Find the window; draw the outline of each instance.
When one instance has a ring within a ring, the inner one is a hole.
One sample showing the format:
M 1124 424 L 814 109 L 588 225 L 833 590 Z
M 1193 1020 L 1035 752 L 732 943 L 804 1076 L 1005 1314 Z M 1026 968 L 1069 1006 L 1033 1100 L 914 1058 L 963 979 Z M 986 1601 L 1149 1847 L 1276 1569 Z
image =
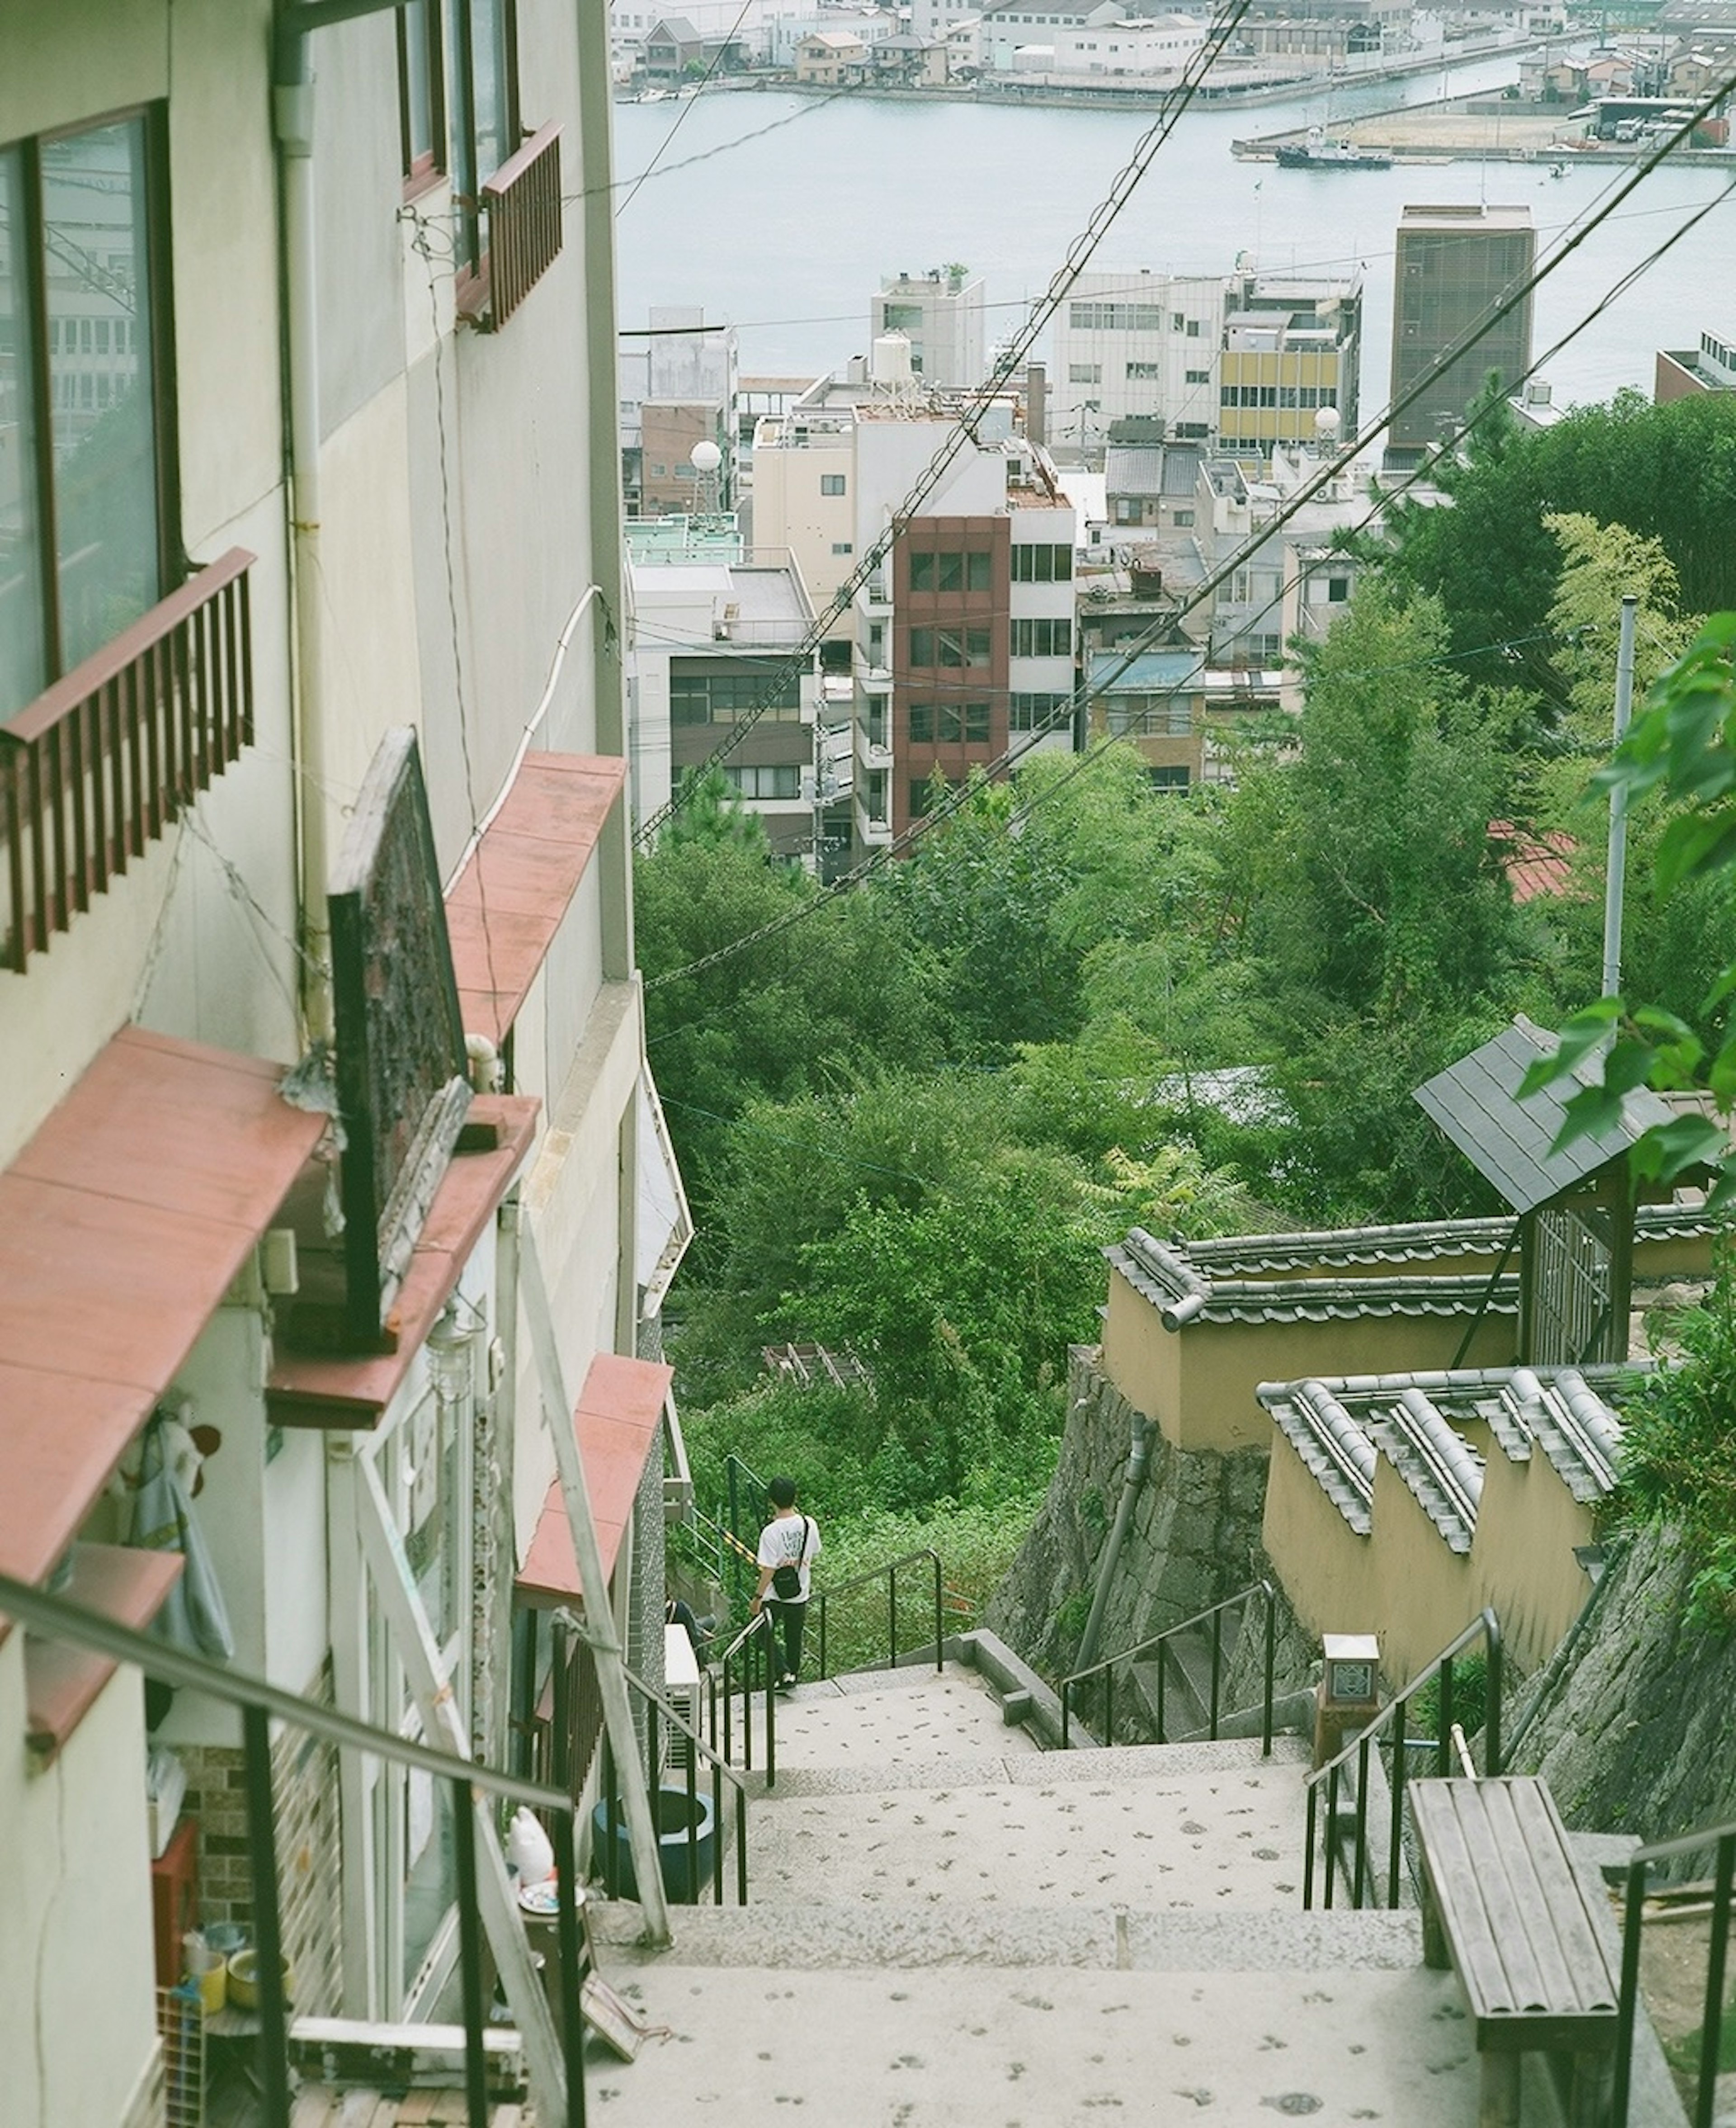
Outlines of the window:
M 847 492 L 847 477 L 841 473 L 823 473 L 820 476 L 819 492 L 823 496 L 842 496 Z
M 1210 370 L 1190 368 L 1184 372 L 1185 382 L 1191 384 L 1209 384 L 1211 378 Z
M 1349 576 L 1330 576 L 1327 580 L 1326 593 L 1328 602 L 1339 603 L 1346 601 L 1349 596 L 1350 584 Z
M 1184 765 L 1148 767 L 1147 774 L 1151 785 L 1155 789 L 1186 791 L 1190 786 L 1190 770 Z
M 801 792 L 801 771 L 795 763 L 742 767 L 726 765 L 723 772 L 738 796 L 747 800 L 786 800 L 799 798 Z
M 1183 695 L 1158 692 L 1125 694 L 1108 698 L 1105 703 L 1106 725 L 1112 736 L 1141 735 L 1183 737 L 1190 736 L 1193 726 L 1191 703 Z
M 176 457 L 157 356 L 164 325 L 150 235 L 164 150 L 160 110 L 0 150 L 0 717 L 11 715 L 157 603 L 168 587 L 166 487 Z M 97 357 L 97 327 L 108 335 L 109 354 Z
M 1163 314 L 1160 305 L 1107 302 L 1074 301 L 1070 304 L 1070 323 L 1074 330 L 1161 331 Z
M 446 133 L 439 18 L 433 0 L 404 0 L 397 12 L 399 91 L 403 168 L 409 187 L 419 188 L 445 169 Z
M 832 542 L 831 550 L 834 556 L 847 556 L 853 553 L 853 542 Z
M 1177 421 L 1172 425 L 1172 435 L 1178 439 L 1202 439 L 1209 435 L 1208 425 L 1204 423 L 1191 421 Z
M 1102 382 L 1102 364 L 1074 363 L 1069 365 L 1068 379 L 1071 384 L 1096 385 Z
M 867 781 L 867 810 L 870 821 L 884 824 L 887 818 L 888 772 L 884 768 L 870 771 Z
M 991 653 L 991 633 L 985 628 L 914 628 L 910 632 L 909 663 L 917 667 L 966 668 L 989 664 Z
M 1127 381 L 1160 381 L 1162 374 L 1162 365 L 1158 362 L 1130 361 L 1126 364 L 1126 375 Z
M 1068 656 L 1071 654 L 1071 624 L 1070 619 L 1014 619 L 1011 624 L 1011 655 L 1017 657 Z
M 1071 703 L 1070 694 L 1052 691 L 1013 691 L 1009 697 L 1009 730 L 1013 733 L 1029 733 L 1060 727 L 1064 710 Z
M 1190 528 L 1195 524 L 1195 511 L 1191 508 L 1176 508 L 1172 513 L 1172 524 L 1178 528 Z
M 1186 337 L 1194 338 L 1200 337 L 1202 334 L 1202 321 L 1191 318 L 1186 321 L 1185 328 Z
M 1184 331 L 1186 321 L 1184 314 L 1172 312 L 1170 317 L 1170 328 L 1173 332 L 1180 333 Z
M 988 744 L 990 738 L 990 704 L 983 701 L 966 703 L 912 704 L 909 713 L 909 737 L 913 745 L 934 743 Z
M 1011 575 L 1014 582 L 1068 582 L 1072 579 L 1074 553 L 1071 545 L 1041 544 L 1015 546 L 1011 550 Z
M 874 696 L 869 701 L 866 710 L 866 734 L 868 744 L 875 748 L 886 746 L 887 706 L 885 696 Z
M 942 553 L 918 551 L 910 553 L 910 587 L 913 591 L 985 591 L 991 588 L 991 560 L 988 552 Z
M 799 674 L 793 668 L 783 672 L 771 664 L 733 660 L 672 659 L 670 674 L 670 715 L 672 727 L 738 721 L 749 716 L 764 703 L 762 715 L 775 721 L 790 721 L 799 718 Z
M 485 264 L 481 200 L 481 184 L 512 156 L 519 141 L 515 60 L 511 33 L 511 0 L 448 0 L 447 39 L 449 166 L 458 212 L 456 218 L 460 273 L 479 277 Z

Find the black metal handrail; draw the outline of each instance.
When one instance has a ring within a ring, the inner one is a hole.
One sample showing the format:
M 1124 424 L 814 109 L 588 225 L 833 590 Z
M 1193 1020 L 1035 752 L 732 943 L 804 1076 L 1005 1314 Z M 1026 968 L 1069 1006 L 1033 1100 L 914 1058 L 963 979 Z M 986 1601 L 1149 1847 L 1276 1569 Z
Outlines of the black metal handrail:
M 1352 1871 L 1352 1907 L 1360 1910 L 1368 1883 L 1368 1816 L 1371 1752 L 1388 1730 L 1392 1759 L 1386 1906 L 1398 1905 L 1403 1840 L 1403 1810 L 1409 1745 L 1406 1728 L 1409 1702 L 1438 1674 L 1440 1678 L 1439 1735 L 1434 1744 L 1439 1775 L 1449 1776 L 1453 1769 L 1453 1660 L 1480 1639 L 1485 1641 L 1487 1657 L 1483 1774 L 1492 1779 L 1501 1772 L 1501 1723 L 1503 1642 L 1498 1615 L 1487 1607 L 1387 1703 L 1377 1716 L 1330 1760 L 1308 1774 L 1302 1902 L 1305 1910 L 1312 1909 L 1319 1801 L 1322 1784 L 1326 1790 L 1326 1858 L 1323 1908 L 1332 1908 L 1340 1784 L 1348 1763 L 1355 1758 L 1355 1838 Z
M 1264 1600 L 1264 1679 L 1262 1708 L 1262 1756 L 1271 1756 L 1275 1656 L 1275 1596 L 1271 1584 L 1264 1579 L 1150 1638 L 1070 1674 L 1060 1682 L 1062 1748 L 1070 1748 L 1072 1701 L 1075 1687 L 1101 1674 L 1104 1678 L 1105 1708 L 1103 1730 L 1105 1740 L 1112 1742 L 1115 1666 L 1164 1649 L 1170 1641 L 1211 1621 L 1212 1654 L 1208 1726 L 1210 1740 L 1217 1741 L 1221 1671 L 1221 1631 L 1224 1614 L 1259 1596 Z M 1158 1662 L 1155 1717 L 1159 1742 L 1164 1741 L 1166 1663 L 1161 1652 Z
M 1628 1860 L 1624 1897 L 1623 1950 L 1610 2118 L 1615 2128 L 1626 2128 L 1629 2120 L 1633 2048 L 1637 2021 L 1643 1906 L 1648 1878 L 1653 1864 L 1715 1850 L 1715 1860 L 1706 1978 L 1691 2128 L 1713 2128 L 1724 2015 L 1724 1997 L 1732 1910 L 1733 1880 L 1736 1880 L 1736 1820 L 1636 1849 Z
M 0 1612 L 31 1632 L 73 1644 L 175 1686 L 204 1693 L 238 1709 L 242 1727 L 247 1838 L 254 1893 L 259 2026 L 256 2072 L 262 2128 L 289 2128 L 292 2102 L 269 1727 L 273 1717 L 335 1748 L 364 1753 L 445 1780 L 449 1785 L 455 1825 L 461 1990 L 465 2040 L 467 2110 L 469 2128 L 488 2128 L 485 1996 L 472 1808 L 477 1790 L 549 1813 L 556 1858 L 567 2128 L 582 2128 L 586 2117 L 574 1803 L 560 1790 L 514 1777 L 302 1699 L 255 1675 L 182 1651 L 31 1584 L 0 1574 Z
M 623 1665 L 628 1686 L 639 1694 L 646 1710 L 646 1759 L 648 1790 L 654 1799 L 661 1790 L 662 1722 L 687 1737 L 690 1747 L 686 1761 L 686 1903 L 698 1903 L 700 1826 L 697 1807 L 698 1758 L 702 1755 L 710 1768 L 714 1836 L 713 1860 L 714 1904 L 724 1904 L 723 1784 L 727 1779 L 733 1791 L 737 1904 L 746 1905 L 748 1900 L 747 1784 L 682 1714 L 666 1695 Z M 619 1792 L 611 1763 L 605 1768 L 604 1800 L 605 1841 L 605 1886 L 611 1898 L 618 1894 Z
M 823 1679 L 829 1674 L 828 1625 L 829 1602 L 840 1595 L 885 1578 L 888 1586 L 888 1667 L 895 1667 L 898 1660 L 898 1575 L 900 1569 L 927 1561 L 931 1568 L 934 1660 L 937 1674 L 944 1669 L 944 1638 L 942 1567 L 938 1553 L 927 1547 L 913 1551 L 881 1565 L 857 1573 L 814 1593 L 818 1611 L 819 1674 Z
M 714 1674 L 720 1681 L 712 1694 L 709 1719 L 714 1746 L 719 1735 L 718 1696 L 722 1698 L 722 1759 L 727 1763 L 733 1759 L 732 1707 L 733 1694 L 733 1670 L 739 1656 L 742 1706 L 743 1768 L 751 1772 L 753 1765 L 752 1698 L 757 1683 L 762 1685 L 766 1786 L 770 1789 L 776 1784 L 776 1639 L 769 1613 L 756 1613 L 726 1648 Z

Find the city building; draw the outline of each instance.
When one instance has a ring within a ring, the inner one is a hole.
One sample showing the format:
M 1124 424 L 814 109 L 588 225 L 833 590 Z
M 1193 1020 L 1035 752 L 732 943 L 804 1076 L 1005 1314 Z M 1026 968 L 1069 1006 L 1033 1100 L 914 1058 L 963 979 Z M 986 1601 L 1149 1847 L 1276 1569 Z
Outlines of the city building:
M 1176 82 L 1204 45 L 1207 27 L 1202 18 L 1174 12 L 1139 17 L 1126 8 L 1098 7 L 1076 20 L 1056 14 L 1043 40 L 1008 47 L 1001 36 L 1002 13 L 998 8 L 985 12 L 981 34 L 985 69 L 1030 86 L 1150 88 L 1162 82 Z
M 1736 390 L 1736 342 L 1703 330 L 1697 349 L 1681 350 L 1658 349 L 1655 359 L 1654 403 L 1661 403 L 1698 393 Z
M 461 1897 L 452 1787 L 396 1757 L 415 1738 L 498 1768 L 563 1765 L 582 1795 L 605 1713 L 593 1670 L 557 1674 L 556 1612 L 591 1617 L 556 1461 L 576 1446 L 609 1616 L 661 1677 L 667 1370 L 648 1356 L 682 1222 L 639 1209 L 679 1197 L 657 1133 L 632 946 L 605 17 L 540 0 L 295 10 L 243 0 L 192 17 L 168 0 L 81 0 L 9 17 L 0 105 L 0 1575 L 225 1666 L 226 1689 L 145 1689 L 140 1671 L 12 1617 L 0 1641 L 0 2118 L 11 2128 L 155 2128 L 166 2116 L 158 1992 L 181 1978 L 183 1930 L 278 1914 L 300 2012 L 386 2022 L 429 2014 L 456 1967 Z M 502 1968 L 547 2120 L 562 2118 L 561 2057 L 494 1852 L 486 1921 L 518 1930 L 519 1969 Z M 277 1882 L 251 1869 L 245 1780 L 277 1811 Z M 326 1708 L 357 1720 L 378 1750 L 346 1749 L 296 1719 Z M 256 1729 L 235 1708 L 257 1681 L 284 1696 Z
M 1529 206 L 1470 204 L 1406 207 L 1397 227 L 1390 397 L 1394 411 L 1387 439 L 1389 457 L 1413 462 L 1455 428 L 1495 372 L 1509 391 L 1517 388 L 1531 365 L 1532 298 L 1528 287 L 1498 319 L 1490 316 L 1525 284 L 1534 266 L 1536 239 Z
M 981 277 L 970 278 L 967 268 L 954 264 L 920 275 L 904 273 L 886 279 L 870 304 L 870 342 L 889 333 L 902 334 L 909 343 L 912 374 L 928 385 L 965 391 L 975 389 L 985 379 L 984 325 L 985 285 Z
M 1330 409 L 1338 416 L 1334 433 L 1351 439 L 1358 430 L 1362 298 L 1360 276 L 1330 282 L 1275 275 L 1238 276 L 1226 297 L 1218 376 L 1218 449 L 1228 454 L 1265 460 L 1278 446 L 1313 443 L 1321 432 L 1320 415 Z
M 729 511 L 737 506 L 740 378 L 737 334 L 733 325 L 705 324 L 702 308 L 654 305 L 648 313 L 648 330 L 623 334 L 619 359 L 619 411 L 624 487 L 629 514 L 635 516 Z M 714 444 L 720 455 L 716 468 L 702 472 L 692 461 L 695 444 Z
M 814 616 L 799 572 L 791 563 L 746 560 L 733 519 L 690 521 L 683 539 L 659 536 L 681 521 L 667 519 L 628 527 L 632 600 L 628 667 L 634 817 L 640 821 L 666 805 L 685 773 L 700 769 L 741 721 L 752 724 L 721 768 L 743 807 L 763 821 L 774 852 L 786 858 L 811 862 L 813 857 L 817 715 L 820 685 L 815 653 L 800 656 Z

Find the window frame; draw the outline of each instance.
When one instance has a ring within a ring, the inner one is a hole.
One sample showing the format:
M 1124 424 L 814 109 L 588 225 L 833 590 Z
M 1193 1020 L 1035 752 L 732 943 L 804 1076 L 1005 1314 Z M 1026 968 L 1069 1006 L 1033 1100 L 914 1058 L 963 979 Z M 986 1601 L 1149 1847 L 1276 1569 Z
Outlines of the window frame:
M 396 12 L 401 147 L 406 199 L 420 196 L 447 177 L 450 155 L 445 74 L 445 22 L 442 0 L 401 0 Z M 427 107 L 421 113 L 431 145 L 427 151 L 418 154 L 414 147 L 414 110 L 410 57 L 408 23 L 412 7 L 419 10 L 426 35 Z
M 19 283 L 25 316 L 16 349 L 21 400 L 27 401 L 34 428 L 26 458 L 21 453 L 20 483 L 35 511 L 37 619 L 42 631 L 42 679 L 33 701 L 91 653 L 69 654 L 58 532 L 63 507 L 55 478 L 53 385 L 42 150 L 108 128 L 138 123 L 142 130 L 143 210 L 134 226 L 141 248 L 148 311 L 143 352 L 149 366 L 148 386 L 152 454 L 153 594 L 141 611 L 147 613 L 187 581 L 191 571 L 181 537 L 180 461 L 173 325 L 174 306 L 167 103 L 157 99 L 123 106 L 0 143 L 0 156 L 17 155 L 21 213 L 15 241 L 21 264 Z M 106 641 L 123 633 L 129 620 L 114 628 Z
M 490 278 L 481 192 L 487 180 L 516 153 L 524 137 L 519 95 L 519 44 L 516 0 L 443 0 L 447 13 L 443 26 L 447 171 L 453 183 L 458 297 L 461 315 L 480 316 L 486 308 Z M 484 170 L 478 150 L 476 85 L 477 9 L 496 7 L 505 78 L 502 112 L 503 150 L 500 162 Z M 467 167 L 455 150 L 460 140 L 468 150 Z M 465 189 L 467 175 L 473 191 Z

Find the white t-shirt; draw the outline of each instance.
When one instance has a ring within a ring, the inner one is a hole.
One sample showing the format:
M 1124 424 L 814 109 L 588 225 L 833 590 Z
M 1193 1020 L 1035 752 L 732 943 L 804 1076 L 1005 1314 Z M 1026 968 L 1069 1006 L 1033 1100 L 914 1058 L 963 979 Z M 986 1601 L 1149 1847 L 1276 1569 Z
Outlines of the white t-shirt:
M 799 1596 L 787 1599 L 779 1598 L 769 1584 L 766 1592 L 768 1600 L 808 1601 L 810 1592 L 810 1564 L 823 1549 L 817 1527 L 812 1518 L 797 1513 L 773 1518 L 761 1531 L 756 1562 L 762 1569 L 790 1564 L 799 1566 L 801 1586 Z

